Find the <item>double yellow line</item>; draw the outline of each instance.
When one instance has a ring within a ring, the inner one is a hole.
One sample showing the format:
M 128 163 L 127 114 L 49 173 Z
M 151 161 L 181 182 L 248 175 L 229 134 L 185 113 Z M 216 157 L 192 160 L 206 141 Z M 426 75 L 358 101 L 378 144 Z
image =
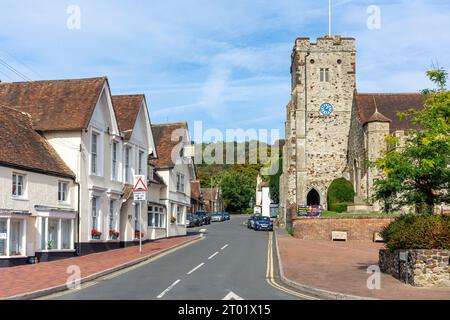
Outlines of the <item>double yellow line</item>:
M 287 288 L 282 286 L 276 282 L 274 278 L 273 255 L 273 232 L 270 232 L 269 234 L 268 249 L 268 253 L 266 279 L 269 285 L 270 285 L 276 289 L 291 295 L 307 300 L 319 300 L 318 298 L 300 293 Z

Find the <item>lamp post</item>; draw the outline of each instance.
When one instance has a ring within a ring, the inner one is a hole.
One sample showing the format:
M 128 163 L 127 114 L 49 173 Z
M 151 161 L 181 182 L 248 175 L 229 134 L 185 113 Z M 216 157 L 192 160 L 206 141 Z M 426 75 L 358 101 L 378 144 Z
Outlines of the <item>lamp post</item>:
M 249 203 L 249 206 L 252 210 L 254 206 L 254 202 L 253 197 L 252 197 Z

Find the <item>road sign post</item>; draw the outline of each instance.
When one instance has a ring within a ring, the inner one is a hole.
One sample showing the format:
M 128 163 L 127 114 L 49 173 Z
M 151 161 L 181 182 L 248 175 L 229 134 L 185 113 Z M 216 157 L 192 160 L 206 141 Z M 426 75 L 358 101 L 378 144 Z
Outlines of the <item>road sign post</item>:
M 141 221 L 142 217 L 142 202 L 147 200 L 146 199 L 147 192 L 148 190 L 146 176 L 142 175 L 135 175 L 134 178 L 134 186 L 133 190 L 134 196 L 134 203 L 138 202 L 139 204 L 139 213 L 138 217 L 139 221 L 139 248 L 141 255 L 142 253 L 142 236 L 143 234 L 142 229 L 142 225 Z M 136 229 L 135 232 L 136 234 Z

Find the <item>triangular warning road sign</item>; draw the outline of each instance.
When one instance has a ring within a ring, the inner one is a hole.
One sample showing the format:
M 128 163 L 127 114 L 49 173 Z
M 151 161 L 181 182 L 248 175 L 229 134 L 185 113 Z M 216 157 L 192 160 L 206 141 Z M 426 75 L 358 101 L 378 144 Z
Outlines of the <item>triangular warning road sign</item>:
M 142 178 L 139 178 L 136 183 L 133 189 L 134 192 L 147 192 L 148 190 L 146 183 L 144 182 Z

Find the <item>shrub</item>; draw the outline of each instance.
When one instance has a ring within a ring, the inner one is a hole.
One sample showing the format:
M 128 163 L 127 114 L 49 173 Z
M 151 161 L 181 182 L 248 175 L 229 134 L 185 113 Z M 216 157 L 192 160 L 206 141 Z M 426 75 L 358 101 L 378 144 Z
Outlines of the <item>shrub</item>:
M 329 206 L 329 210 L 335 212 L 340 213 L 347 212 L 347 207 L 353 204 L 354 203 L 348 202 L 344 202 L 346 203 L 331 203 Z
M 355 195 L 354 189 L 352 183 L 344 178 L 340 178 L 332 182 L 329 188 L 328 193 L 328 210 L 337 212 L 341 213 L 347 211 L 347 207 L 352 204 L 353 204 Z
M 387 247 L 391 250 L 408 249 L 445 249 L 450 250 L 450 216 L 428 215 L 415 215 L 409 214 L 396 219 L 396 220 L 382 230 L 381 234 L 386 243 Z

